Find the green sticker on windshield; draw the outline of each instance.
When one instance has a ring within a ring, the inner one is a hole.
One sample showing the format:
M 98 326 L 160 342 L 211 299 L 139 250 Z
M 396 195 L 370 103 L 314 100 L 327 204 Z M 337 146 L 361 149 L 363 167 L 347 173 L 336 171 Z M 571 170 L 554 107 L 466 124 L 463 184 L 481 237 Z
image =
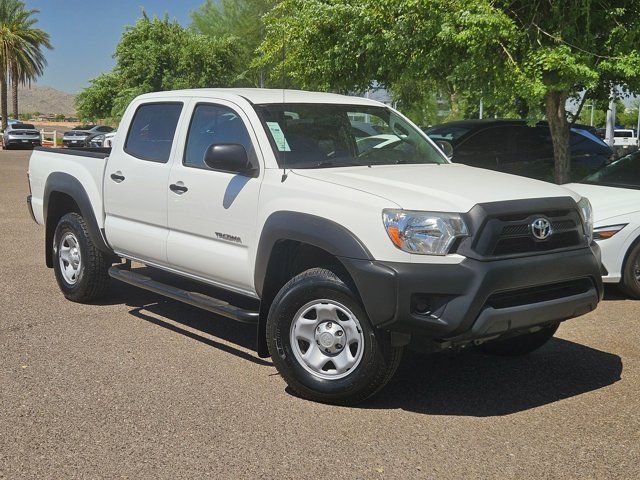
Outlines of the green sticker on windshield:
M 291 151 L 291 150 L 283 132 L 278 122 L 266 122 L 267 125 L 272 135 L 277 147 L 279 151 L 283 151 L 287 152 Z

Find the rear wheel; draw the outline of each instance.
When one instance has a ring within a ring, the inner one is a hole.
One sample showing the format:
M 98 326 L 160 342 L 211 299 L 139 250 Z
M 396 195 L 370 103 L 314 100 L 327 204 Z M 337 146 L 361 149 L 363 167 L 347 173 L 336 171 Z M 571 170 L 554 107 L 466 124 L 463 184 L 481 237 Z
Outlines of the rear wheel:
M 477 347 L 484 353 L 501 356 L 519 356 L 528 354 L 538 349 L 547 343 L 553 337 L 559 326 L 557 323 L 556 325 L 545 327 L 538 331 L 531 333 L 515 336 L 500 340 L 500 339 L 481 344 Z
M 622 280 L 620 285 L 622 290 L 629 296 L 635 299 L 640 299 L 640 243 L 638 243 L 630 251 L 625 264 Z
M 61 290 L 67 299 L 77 302 L 84 303 L 93 301 L 103 295 L 107 288 L 109 279 L 108 270 L 111 264 L 105 254 L 98 250 L 88 233 L 86 224 L 82 216 L 76 213 L 68 213 L 61 218 L 56 228 L 53 243 L 53 266 L 57 282 Z
M 290 280 L 280 291 L 272 303 L 267 322 L 267 342 L 274 364 L 291 389 L 301 396 L 316 401 L 337 404 L 353 404 L 363 401 L 378 391 L 390 380 L 400 361 L 402 349 L 392 347 L 388 334 L 373 329 L 366 314 L 353 290 L 332 272 L 325 269 L 315 268 L 306 271 Z

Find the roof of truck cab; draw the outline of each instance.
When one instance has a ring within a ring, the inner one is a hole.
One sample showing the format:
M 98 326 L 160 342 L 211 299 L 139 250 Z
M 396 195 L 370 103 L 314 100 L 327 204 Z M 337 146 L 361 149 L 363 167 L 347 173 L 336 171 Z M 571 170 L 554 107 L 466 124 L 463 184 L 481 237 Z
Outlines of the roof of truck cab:
M 372 100 L 360 97 L 335 94 L 331 93 L 304 91 L 300 90 L 248 88 L 211 88 L 209 89 L 198 89 L 178 90 L 149 93 L 141 96 L 140 99 L 156 99 L 166 97 L 174 97 L 178 96 L 189 97 L 206 97 L 219 98 L 219 94 L 234 95 L 243 98 L 254 104 L 295 103 L 322 103 L 356 105 L 385 106 L 382 103 Z

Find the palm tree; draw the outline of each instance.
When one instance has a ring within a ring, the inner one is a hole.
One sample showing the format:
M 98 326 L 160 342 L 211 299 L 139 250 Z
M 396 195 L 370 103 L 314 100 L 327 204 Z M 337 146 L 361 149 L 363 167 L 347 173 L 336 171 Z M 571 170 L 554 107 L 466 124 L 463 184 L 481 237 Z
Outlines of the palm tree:
M 13 111 L 17 119 L 18 113 L 18 85 L 29 83 L 36 78 L 41 75 L 46 65 L 46 60 L 42 51 L 42 47 L 51 48 L 49 36 L 46 32 L 34 27 L 38 20 L 33 17 L 39 11 L 35 9 L 26 9 L 24 2 L 20 0 L 0 0 L 0 107 L 2 118 L 2 130 L 6 129 L 8 113 L 7 96 L 7 89 L 8 79 L 11 78 Z

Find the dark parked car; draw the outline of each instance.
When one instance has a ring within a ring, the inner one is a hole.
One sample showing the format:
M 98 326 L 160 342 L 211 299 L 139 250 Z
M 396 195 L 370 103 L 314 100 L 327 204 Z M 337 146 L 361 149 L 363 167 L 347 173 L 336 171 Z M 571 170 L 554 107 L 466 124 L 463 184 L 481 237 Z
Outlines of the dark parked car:
M 63 137 L 63 143 L 65 147 L 89 147 L 91 139 L 95 136 L 111 132 L 115 129 L 109 126 L 95 125 L 84 125 L 76 127 L 72 130 L 65 133 Z
M 470 120 L 451 122 L 434 126 L 424 131 L 435 141 L 447 141 L 453 148 L 452 161 L 469 165 L 553 182 L 553 147 L 549 127 L 546 122 L 540 122 L 531 128 L 524 120 L 508 120 L 488 119 L 486 120 Z M 575 125 L 570 131 L 571 163 L 571 178 L 578 180 L 595 171 L 612 159 L 613 151 L 610 147 L 590 131 Z
M 41 146 L 41 136 L 39 131 L 32 124 L 16 123 L 9 123 L 3 134 L 3 149 L 18 148 L 25 147 L 32 148 L 37 146 Z

